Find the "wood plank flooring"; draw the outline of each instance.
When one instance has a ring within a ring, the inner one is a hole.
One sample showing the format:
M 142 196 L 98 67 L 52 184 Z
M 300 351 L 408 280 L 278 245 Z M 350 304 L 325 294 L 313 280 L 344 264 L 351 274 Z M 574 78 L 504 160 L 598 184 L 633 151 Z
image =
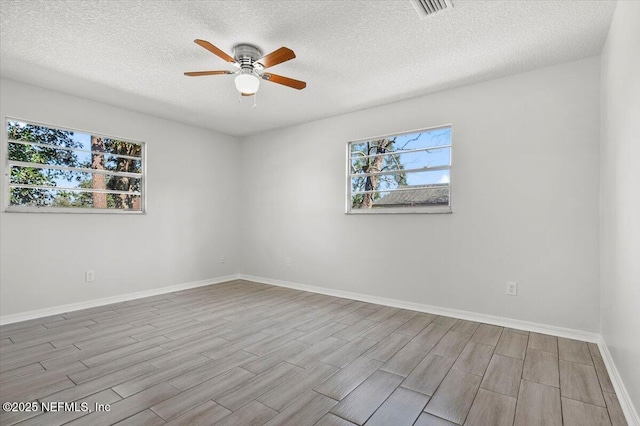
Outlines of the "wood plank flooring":
M 12 324 L 0 327 L 0 398 L 2 402 L 77 402 L 77 410 L 0 412 L 0 425 L 43 425 L 294 425 L 345 426 L 362 425 L 419 426 L 442 425 L 626 425 L 620 406 L 597 346 L 583 342 L 362 302 L 242 281 L 229 282 Z M 83 402 L 93 411 L 95 404 L 109 404 L 111 410 L 88 412 L 82 409 Z

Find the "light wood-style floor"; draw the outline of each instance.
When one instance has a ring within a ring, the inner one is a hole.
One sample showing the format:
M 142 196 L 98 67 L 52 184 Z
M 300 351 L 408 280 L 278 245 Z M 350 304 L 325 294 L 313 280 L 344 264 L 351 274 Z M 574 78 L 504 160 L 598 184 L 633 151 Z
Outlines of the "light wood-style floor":
M 3 402 L 86 402 L 92 410 L 95 403 L 110 404 L 109 412 L 60 411 L 56 412 L 0 412 L 0 424 L 43 425 L 263 425 L 422 425 L 622 425 L 626 423 L 597 346 L 567 339 L 243 281 L 236 281 L 8 325 L 0 327 L 0 395 Z

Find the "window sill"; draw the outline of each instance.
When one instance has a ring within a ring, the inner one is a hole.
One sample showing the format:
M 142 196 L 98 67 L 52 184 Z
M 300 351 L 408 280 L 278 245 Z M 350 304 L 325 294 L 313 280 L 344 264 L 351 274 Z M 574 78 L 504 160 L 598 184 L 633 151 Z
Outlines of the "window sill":
M 359 209 L 357 210 L 347 210 L 345 214 L 354 215 L 368 215 L 401 214 L 449 214 L 453 213 L 451 206 L 441 206 L 439 207 L 408 207 L 386 208 Z
M 96 209 L 75 208 L 37 207 L 24 207 L 10 206 L 12 207 L 7 207 L 2 211 L 5 213 L 42 213 L 65 214 L 106 214 L 127 215 L 146 214 L 146 211 L 118 210 Z

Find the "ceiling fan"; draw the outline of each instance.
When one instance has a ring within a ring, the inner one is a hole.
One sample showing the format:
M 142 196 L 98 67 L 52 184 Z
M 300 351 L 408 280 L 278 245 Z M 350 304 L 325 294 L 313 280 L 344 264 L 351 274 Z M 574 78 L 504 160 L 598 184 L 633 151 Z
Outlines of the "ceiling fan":
M 242 96 L 252 96 L 258 91 L 260 79 L 283 85 L 299 90 L 306 88 L 306 82 L 301 81 L 264 71 L 265 69 L 295 58 L 295 53 L 290 49 L 282 47 L 264 56 L 261 49 L 251 44 L 239 44 L 233 47 L 233 57 L 223 51 L 207 41 L 196 38 L 194 42 L 234 66 L 236 70 L 221 70 L 207 71 L 185 72 L 185 76 L 201 76 L 235 74 L 235 86 Z

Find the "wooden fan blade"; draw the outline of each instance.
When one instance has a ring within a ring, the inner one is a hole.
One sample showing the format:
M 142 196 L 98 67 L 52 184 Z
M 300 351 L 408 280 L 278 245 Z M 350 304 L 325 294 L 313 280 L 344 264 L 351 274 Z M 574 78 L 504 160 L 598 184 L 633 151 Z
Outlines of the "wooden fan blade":
M 214 71 L 205 71 L 189 72 L 185 72 L 184 75 L 189 76 L 203 76 L 214 75 L 231 74 L 232 72 L 224 70 L 216 70 Z
M 235 59 L 226 53 L 209 42 L 201 39 L 195 39 L 194 42 L 214 54 L 218 56 L 224 60 L 231 63 L 236 63 Z
M 281 47 L 257 60 L 256 62 L 263 66 L 263 68 L 268 68 L 273 66 L 295 58 L 296 56 L 292 50 L 285 47 Z
M 299 90 L 303 90 L 306 86 L 306 82 L 274 74 L 268 73 L 262 74 L 262 78 L 268 81 L 287 86 Z

